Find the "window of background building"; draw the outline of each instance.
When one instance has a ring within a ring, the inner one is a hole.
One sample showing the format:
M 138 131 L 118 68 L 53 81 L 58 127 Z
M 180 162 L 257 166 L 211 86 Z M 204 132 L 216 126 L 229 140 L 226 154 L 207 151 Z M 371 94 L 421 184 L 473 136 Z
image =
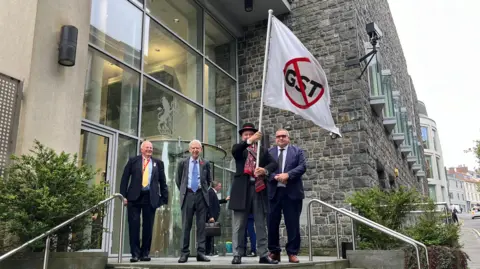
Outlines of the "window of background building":
M 429 187 L 429 197 L 435 202 L 437 201 L 436 192 L 435 185 L 428 185 Z
M 432 129 L 432 133 L 433 147 L 435 151 L 438 151 L 439 149 L 437 145 L 437 139 L 436 130 L 434 129 Z
M 428 149 L 429 148 L 428 135 L 428 127 L 422 126 L 421 127 L 421 133 L 422 141 L 422 145 L 424 149 Z
M 442 170 L 441 167 L 443 167 L 443 166 L 440 162 L 440 158 L 436 157 L 436 163 L 438 175 L 438 179 L 440 180 L 441 178 L 441 174 Z
M 432 161 L 432 160 L 431 156 L 427 155 L 425 155 L 426 169 L 426 177 L 429 178 L 433 178 Z
M 226 31 L 220 25 L 213 17 L 206 13 L 205 24 L 205 53 L 207 58 L 224 70 L 228 72 L 231 76 L 236 77 L 236 42 L 235 38 Z

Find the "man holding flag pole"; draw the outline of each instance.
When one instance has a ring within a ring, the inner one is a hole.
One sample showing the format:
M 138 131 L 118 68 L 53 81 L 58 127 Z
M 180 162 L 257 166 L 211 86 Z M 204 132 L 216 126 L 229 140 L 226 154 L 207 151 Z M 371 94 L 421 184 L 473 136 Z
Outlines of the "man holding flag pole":
M 325 72 L 319 63 L 315 58 L 301 42 L 292 32 L 292 31 L 273 15 L 273 11 L 270 8 L 268 18 L 264 64 L 261 95 L 258 131 L 261 135 L 263 108 L 264 105 L 284 110 L 290 111 L 299 116 L 314 123 L 318 126 L 329 131 L 333 139 L 336 136 L 341 137 L 340 131 L 335 125 L 330 109 L 330 97 L 328 84 Z M 256 159 L 260 159 L 260 151 L 257 151 Z M 260 147 L 260 140 L 257 140 L 258 148 Z M 256 162 L 257 169 L 260 162 Z

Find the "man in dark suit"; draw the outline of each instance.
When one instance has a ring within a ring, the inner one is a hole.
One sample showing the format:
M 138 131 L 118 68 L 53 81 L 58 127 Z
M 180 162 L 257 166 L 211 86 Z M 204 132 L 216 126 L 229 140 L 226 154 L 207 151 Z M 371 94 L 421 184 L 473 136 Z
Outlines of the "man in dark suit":
M 199 156 L 202 150 L 202 146 L 201 142 L 197 140 L 192 140 L 189 145 L 189 151 L 192 155 L 179 162 L 176 180 L 176 184 L 180 192 L 180 201 L 182 216 L 182 243 L 181 256 L 178 261 L 180 263 L 187 263 L 190 252 L 189 248 L 190 242 L 190 234 L 192 226 L 194 213 L 196 217 L 197 261 L 207 262 L 211 261 L 205 255 L 206 240 L 205 231 L 205 221 L 208 213 L 209 201 L 208 189 L 210 185 L 211 181 L 210 163 Z
M 231 198 L 228 196 L 224 199 L 218 199 L 217 193 L 221 190 L 222 184 L 217 181 L 212 181 L 212 187 L 208 189 L 209 197 L 209 208 L 206 221 L 209 222 L 219 222 L 220 210 L 220 205 L 226 203 Z M 206 239 L 206 255 L 214 255 L 214 237 L 208 236 Z
M 287 239 L 286 250 L 290 263 L 299 263 L 298 254 L 300 246 L 300 218 L 304 196 L 302 177 L 306 170 L 306 163 L 303 151 L 299 148 L 290 144 L 289 134 L 287 130 L 281 129 L 276 132 L 276 142 L 277 146 L 269 150 L 272 155 L 278 162 L 278 167 L 275 172 L 271 174 L 268 184 L 268 193 L 270 204 L 268 243 L 271 258 L 280 262 L 279 229 L 282 211 L 283 212 L 287 233 Z
M 164 169 L 164 165 L 162 161 L 152 157 L 153 149 L 152 143 L 148 141 L 144 141 L 141 145 L 141 155 L 130 158 L 125 166 L 120 185 L 120 193 L 125 197 L 124 202 L 128 210 L 128 218 L 130 245 L 132 257 L 130 262 L 145 261 L 151 261 L 149 255 L 152 238 L 152 232 L 156 208 L 168 203 L 168 189 Z M 143 221 L 142 240 L 142 245 L 140 248 L 140 214 L 142 214 Z
M 258 148 L 257 142 L 261 139 L 262 135 L 251 123 L 245 123 L 239 133 L 243 141 L 234 145 L 232 149 L 232 154 L 235 160 L 236 166 L 236 172 L 232 184 L 230 195 L 229 209 L 233 210 L 233 235 L 232 242 L 235 247 L 233 251 L 234 257 L 231 264 L 241 264 L 241 258 L 245 252 L 244 233 L 249 214 L 253 213 L 255 221 L 255 226 L 257 238 L 257 253 L 260 263 L 271 264 L 277 264 L 278 262 L 273 260 L 268 256 L 267 241 L 267 228 L 266 217 L 268 210 L 268 201 L 266 181 L 270 173 L 274 172 L 277 168 L 277 163 L 269 153 L 267 149 L 261 146 Z M 256 169 L 257 154 L 257 150 L 260 150 L 259 167 Z

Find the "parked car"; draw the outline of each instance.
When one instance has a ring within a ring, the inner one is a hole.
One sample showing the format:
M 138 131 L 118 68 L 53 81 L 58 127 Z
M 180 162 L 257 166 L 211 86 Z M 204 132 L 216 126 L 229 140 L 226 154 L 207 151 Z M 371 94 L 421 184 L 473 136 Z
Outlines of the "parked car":
M 471 210 L 472 218 L 473 219 L 480 217 L 480 208 L 474 207 L 476 208 L 472 208 Z

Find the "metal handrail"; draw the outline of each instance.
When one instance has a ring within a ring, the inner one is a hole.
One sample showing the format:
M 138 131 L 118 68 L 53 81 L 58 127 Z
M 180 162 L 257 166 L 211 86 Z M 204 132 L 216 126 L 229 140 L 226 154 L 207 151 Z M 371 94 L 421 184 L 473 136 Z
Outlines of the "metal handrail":
M 416 250 L 417 257 L 418 267 L 421 268 L 421 264 L 419 250 L 417 244 L 410 238 L 403 235 L 399 235 L 394 231 L 378 224 L 372 221 L 359 216 L 350 211 L 346 210 L 342 210 L 329 204 L 317 199 L 313 199 L 308 203 L 307 210 L 307 217 L 309 253 L 309 261 L 313 261 L 312 251 L 311 224 L 311 205 L 314 203 L 318 203 L 331 209 L 335 212 L 336 238 L 337 252 L 337 258 L 340 259 L 340 248 L 338 228 L 338 213 L 341 213 L 355 220 L 364 224 L 398 239 L 412 245 Z M 428 255 L 428 253 L 425 254 Z
M 415 244 L 419 245 L 425 249 L 426 261 L 428 266 L 429 266 L 428 249 L 426 245 L 416 240 L 405 235 L 394 230 L 388 228 L 382 225 L 372 221 L 358 214 L 344 208 L 341 208 L 340 211 L 345 214 L 346 211 L 347 214 L 351 214 L 355 216 L 364 220 L 365 221 L 369 221 L 373 223 L 377 227 L 389 230 L 393 233 L 404 238 L 405 239 L 415 243 Z M 418 251 L 417 249 L 417 253 L 418 255 Z
M 124 198 L 122 194 L 116 193 L 110 197 L 100 202 L 94 206 L 80 213 L 68 220 L 64 222 L 31 240 L 16 248 L 6 253 L 0 257 L 0 262 L 11 256 L 21 250 L 35 242 L 47 236 L 46 244 L 43 269 L 47 269 L 48 265 L 48 261 L 50 244 L 50 236 L 56 231 L 60 229 L 74 221 L 84 216 L 100 206 L 109 202 L 118 197 L 122 201 L 121 208 L 120 230 L 119 237 L 119 251 L 118 260 L 119 264 L 122 260 L 123 248 L 123 241 L 124 219 L 124 208 L 123 204 Z

